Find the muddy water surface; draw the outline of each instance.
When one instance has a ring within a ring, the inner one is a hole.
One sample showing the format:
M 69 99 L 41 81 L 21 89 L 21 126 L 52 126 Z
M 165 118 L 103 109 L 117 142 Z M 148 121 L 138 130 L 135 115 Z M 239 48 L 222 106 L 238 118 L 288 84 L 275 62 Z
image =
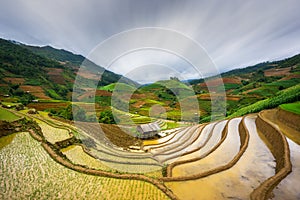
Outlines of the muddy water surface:
M 200 135 L 197 140 L 193 143 L 187 148 L 186 147 L 186 152 L 187 152 L 191 151 L 200 147 L 203 147 L 204 145 L 210 138 L 211 131 L 213 130 L 214 126 L 217 123 L 211 123 L 207 125 L 201 130 L 201 131 Z M 193 158 L 198 155 L 198 152 L 194 152 L 183 156 L 179 158 L 178 157 L 178 161 L 186 160 L 189 159 Z
M 259 137 L 256 130 L 255 119 L 254 117 L 247 117 L 245 120 L 246 126 L 250 133 L 250 138 L 248 148 L 235 166 L 227 170 L 211 176 L 193 181 L 167 183 L 167 186 L 171 188 L 172 190 L 180 199 L 189 200 L 208 199 L 206 200 L 217 199 L 250 199 L 250 193 L 264 181 L 275 173 L 275 164 L 273 156 L 267 147 Z
M 283 180 L 280 183 L 274 190 L 275 198 L 273 199 L 283 199 L 281 200 L 290 199 L 300 199 L 300 185 L 299 187 L 300 179 L 300 146 L 291 140 L 287 139 L 290 149 L 290 153 L 292 165 L 292 172 Z
M 267 110 L 263 112 L 263 117 L 264 117 L 271 122 L 273 126 L 275 126 L 281 130 L 281 132 L 287 136 L 287 141 L 289 145 L 290 151 L 290 156 L 292 164 L 292 171 L 285 179 L 281 181 L 277 187 L 275 188 L 273 192 L 275 196 L 274 199 L 282 200 L 291 199 L 300 199 L 300 191 L 299 187 L 300 179 L 300 147 L 299 143 L 300 139 L 300 132 L 297 131 L 287 126 L 279 121 L 276 117 L 276 110 L 272 109 L 274 110 Z
M 212 136 L 211 137 L 204 147 L 199 150 L 191 155 L 195 157 L 195 158 L 205 156 L 221 139 L 222 132 L 227 122 L 228 121 L 223 121 L 219 123 L 218 123 L 213 130 Z M 196 174 L 200 172 L 201 172 L 201 167 L 207 163 L 203 162 L 200 160 L 195 162 L 194 162 L 176 166 L 173 170 L 173 176 L 183 176 Z
M 204 171 L 224 165 L 231 161 L 234 157 L 239 151 L 240 144 L 240 140 L 239 136 L 238 127 L 241 120 L 241 118 L 230 120 L 228 128 L 228 133 L 226 138 L 220 146 L 212 153 L 206 157 L 198 161 L 197 162 L 198 166 L 197 167 L 197 171 Z

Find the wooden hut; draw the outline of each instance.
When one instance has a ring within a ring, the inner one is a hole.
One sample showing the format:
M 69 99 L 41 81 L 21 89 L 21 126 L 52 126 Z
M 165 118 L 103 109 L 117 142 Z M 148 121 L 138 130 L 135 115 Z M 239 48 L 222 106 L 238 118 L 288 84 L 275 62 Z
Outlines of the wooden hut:
M 159 125 L 155 122 L 146 124 L 139 125 L 137 126 L 137 130 L 140 134 L 137 135 L 138 139 L 139 138 L 145 139 L 150 138 L 154 136 L 160 132 L 160 130 L 161 130 Z

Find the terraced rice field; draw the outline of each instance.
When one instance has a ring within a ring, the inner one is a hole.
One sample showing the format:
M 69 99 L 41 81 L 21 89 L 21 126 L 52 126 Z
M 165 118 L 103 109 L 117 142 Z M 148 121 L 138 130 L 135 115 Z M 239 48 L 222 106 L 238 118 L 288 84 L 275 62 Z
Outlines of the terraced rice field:
M 1 108 L 0 109 L 0 120 L 10 121 L 14 121 L 20 119 L 19 117 L 5 109 Z
M 0 150 L 0 199 L 108 199 L 126 199 L 130 200 L 135 199 L 169 199 L 166 195 L 151 184 L 143 181 L 129 180 L 124 180 L 88 175 L 71 170 L 55 162 L 46 152 L 42 147 L 39 142 L 35 141 L 28 133 L 18 133 L 11 142 Z M 1 144 L 4 137 L 0 138 Z
M 20 88 L 25 92 L 29 91 L 32 95 L 40 99 L 44 99 L 48 100 L 52 99 L 50 97 L 46 96 L 44 89 L 40 86 L 35 86 L 25 85 L 21 85 Z
M 71 145 L 66 148 L 62 149 L 61 150 L 62 153 L 67 156 L 67 157 L 72 163 L 82 165 L 92 169 L 95 169 L 108 171 L 111 168 L 106 167 L 100 160 L 97 160 L 91 156 L 85 153 L 81 145 Z
M 153 155 L 153 157 L 163 163 L 168 163 L 167 176 L 161 179 L 166 182 L 166 185 L 181 199 L 267 199 L 273 197 L 272 199 L 300 199 L 300 193 L 298 187 L 300 176 L 300 148 L 299 143 L 300 133 L 292 128 L 284 125 L 276 119 L 277 114 L 269 111 L 264 111 L 258 114 L 249 115 L 243 118 L 236 118 L 228 120 L 216 122 L 204 125 L 197 125 L 198 129 L 193 129 L 192 127 L 184 128 L 158 140 L 144 141 L 144 148 Z M 283 134 L 289 135 L 287 140 Z M 292 173 L 291 170 L 290 160 L 292 164 Z
M 68 130 L 54 127 L 42 121 L 38 120 L 37 121 L 42 130 L 44 137 L 45 135 L 46 140 L 53 144 L 56 142 L 62 141 L 67 139 L 71 137 Z
M 95 169 L 105 172 L 134 174 L 141 173 L 157 179 L 171 190 L 177 197 L 172 199 L 269 199 L 300 199 L 300 193 L 298 188 L 300 177 L 300 135 L 299 131 L 280 121 L 280 113 L 276 110 L 268 110 L 242 117 L 174 129 L 165 137 L 155 140 L 144 141 L 143 148 L 146 152 L 128 152 L 107 143 L 94 141 L 93 146 L 72 145 L 60 150 L 71 162 L 89 169 Z M 39 143 L 32 139 L 28 133 L 19 133 L 0 138 L 0 155 L 1 163 L 0 174 L 1 194 L 0 199 L 44 198 L 91 199 L 97 198 L 106 199 L 167 199 L 168 197 L 155 186 L 142 181 L 122 180 L 87 175 L 73 171 L 53 161 Z M 63 126 L 63 123 L 48 119 L 52 122 L 41 121 L 39 117 L 35 117 L 41 127 L 46 139 L 52 143 L 64 140 L 69 138 L 70 125 Z M 121 194 L 112 191 L 122 191 Z

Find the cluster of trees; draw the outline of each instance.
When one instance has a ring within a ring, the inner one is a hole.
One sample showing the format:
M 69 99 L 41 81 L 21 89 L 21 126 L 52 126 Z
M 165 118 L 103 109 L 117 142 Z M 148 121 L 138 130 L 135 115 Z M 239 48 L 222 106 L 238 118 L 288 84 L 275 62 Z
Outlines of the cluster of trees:
M 96 119 L 95 115 L 87 115 L 86 111 L 78 105 L 77 105 L 71 104 L 64 108 L 53 109 L 55 108 L 53 108 L 48 110 L 50 113 L 50 115 L 60 117 L 68 120 L 72 120 L 86 122 L 97 122 L 109 124 L 116 124 L 113 114 L 111 110 L 106 110 L 101 112 L 99 117 L 100 118 Z
M 57 62 L 46 58 L 35 54 L 19 45 L 13 44 L 12 42 L 1 39 L 0 40 L 0 65 L 6 70 L 14 74 L 32 78 L 42 72 L 46 73 L 43 67 L 56 68 L 62 68 L 62 66 Z
M 95 117 L 92 115 L 87 115 L 85 110 L 79 106 L 78 105 L 74 105 L 70 104 L 67 107 L 63 108 L 53 108 L 48 110 L 52 116 L 56 116 L 69 120 L 73 120 L 87 122 L 95 122 L 97 121 Z
M 18 97 L 20 103 L 24 104 L 22 105 L 26 105 L 33 101 L 35 98 L 32 94 L 25 92 L 21 89 L 20 90 L 20 85 L 18 84 L 13 84 L 9 83 L 8 86 L 8 88 L 6 88 L 6 93 L 12 96 L 14 96 Z

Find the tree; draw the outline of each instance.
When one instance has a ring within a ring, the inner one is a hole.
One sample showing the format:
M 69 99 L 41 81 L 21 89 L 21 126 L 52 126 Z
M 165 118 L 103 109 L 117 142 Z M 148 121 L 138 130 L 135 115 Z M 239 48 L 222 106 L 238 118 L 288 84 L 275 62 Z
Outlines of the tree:
M 177 77 L 170 77 L 170 80 L 174 80 L 180 82 L 179 78 Z
M 100 113 L 99 122 L 101 123 L 112 124 L 116 124 L 116 122 L 113 115 L 112 111 L 108 110 L 107 110 L 105 111 L 104 111 Z
M 74 120 L 79 121 L 87 121 L 86 113 L 84 109 L 76 105 L 73 105 L 73 109 L 71 110 L 73 110 L 73 114 Z

